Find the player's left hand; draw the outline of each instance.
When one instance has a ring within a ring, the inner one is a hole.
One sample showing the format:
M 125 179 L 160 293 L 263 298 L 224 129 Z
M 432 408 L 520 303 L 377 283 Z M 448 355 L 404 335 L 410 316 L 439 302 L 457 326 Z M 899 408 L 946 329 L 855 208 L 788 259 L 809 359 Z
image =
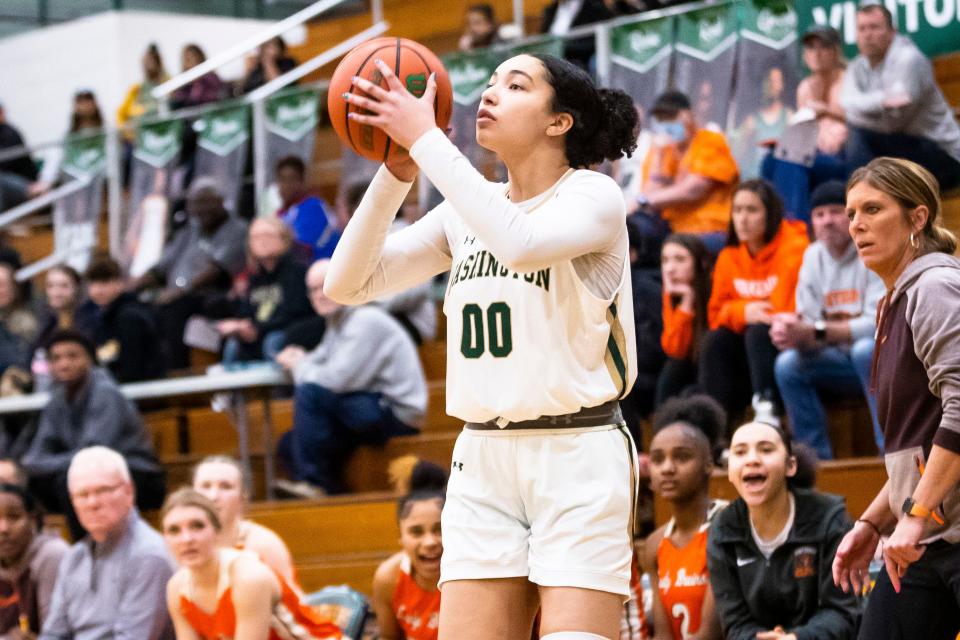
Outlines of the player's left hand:
M 901 587 L 901 578 L 906 572 L 910 564 L 917 561 L 927 548 L 919 543 L 924 531 L 924 520 L 920 518 L 904 516 L 899 521 L 892 535 L 884 544 L 883 554 L 887 572 L 895 591 L 899 594 Z
M 344 100 L 371 113 L 365 114 L 351 112 L 348 117 L 356 122 L 377 126 L 398 144 L 407 149 L 421 136 L 437 126 L 433 107 L 437 89 L 436 74 L 432 73 L 429 78 L 423 95 L 419 98 L 410 93 L 393 72 L 391 68 L 382 61 L 377 59 L 376 64 L 388 86 L 387 90 L 363 78 L 355 77 L 353 81 L 354 87 L 366 93 L 368 98 L 354 93 L 344 93 Z

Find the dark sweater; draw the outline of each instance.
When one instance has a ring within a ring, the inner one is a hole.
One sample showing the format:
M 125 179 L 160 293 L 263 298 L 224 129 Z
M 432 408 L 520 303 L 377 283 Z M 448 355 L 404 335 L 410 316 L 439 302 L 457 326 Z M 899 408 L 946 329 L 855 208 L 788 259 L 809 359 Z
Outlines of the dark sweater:
M 852 526 L 841 497 L 796 489 L 793 493 L 795 500 L 795 520 L 786 542 L 775 550 L 769 559 L 764 558 L 752 537 L 747 507 L 743 499 L 737 499 L 715 518 L 708 537 L 708 566 L 718 614 L 727 640 L 754 640 L 758 632 L 771 630 L 780 625 L 801 640 L 844 640 L 855 636 L 861 610 L 854 594 L 845 594 L 833 584 L 832 565 L 838 543 Z
M 166 373 L 166 359 L 157 320 L 152 310 L 139 302 L 134 294 L 124 293 L 104 308 L 99 307 L 90 301 L 83 304 L 76 314 L 75 323 L 77 330 L 93 338 L 101 365 L 107 367 L 117 382 L 124 383 L 163 378 Z
M 261 267 L 249 278 L 249 291 L 247 297 L 239 302 L 238 316 L 252 320 L 257 329 L 260 338 L 273 331 L 282 330 L 297 321 L 314 315 L 308 298 L 305 280 L 307 267 L 295 260 L 289 253 L 282 257 L 273 271 L 267 271 Z

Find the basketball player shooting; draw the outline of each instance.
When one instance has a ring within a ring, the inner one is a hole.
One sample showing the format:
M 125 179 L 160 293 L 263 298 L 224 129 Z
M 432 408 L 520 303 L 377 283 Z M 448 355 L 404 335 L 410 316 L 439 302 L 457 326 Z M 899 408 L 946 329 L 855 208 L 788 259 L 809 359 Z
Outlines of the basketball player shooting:
M 633 151 L 639 122 L 631 98 L 621 92 L 596 88 L 586 73 L 563 59 L 524 53 L 499 65 L 483 95 L 475 126 L 478 144 L 496 153 L 508 168 L 508 184 L 488 183 L 436 126 L 433 108 L 436 83 L 432 75 L 420 100 L 408 92 L 388 65 L 377 61 L 389 91 L 358 77 L 344 98 L 352 108 L 350 119 L 380 129 L 410 153 L 390 157 L 377 174 L 342 237 L 331 262 L 325 286 L 326 295 L 344 304 L 358 304 L 420 283 L 450 270 L 444 305 L 448 328 L 447 411 L 467 423 L 456 444 L 443 521 L 444 551 L 441 567 L 440 640 L 529 640 L 536 611 L 541 610 L 541 637 L 548 640 L 618 639 L 620 610 L 629 593 L 636 455 L 617 402 L 630 390 L 636 371 L 625 205 L 616 182 L 588 167 Z M 388 229 L 420 169 L 446 199 L 412 226 L 387 236 Z

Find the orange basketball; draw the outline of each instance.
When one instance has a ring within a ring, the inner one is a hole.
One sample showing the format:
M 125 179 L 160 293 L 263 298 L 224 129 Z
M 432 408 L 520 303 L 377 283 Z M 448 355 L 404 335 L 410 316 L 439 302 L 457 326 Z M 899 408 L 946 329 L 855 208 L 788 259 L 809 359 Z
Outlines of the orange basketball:
M 436 72 L 437 92 L 434 104 L 437 126 L 444 130 L 448 125 L 452 110 L 452 89 L 448 74 L 438 57 L 423 45 L 409 39 L 390 37 L 381 37 L 361 44 L 348 53 L 339 64 L 331 79 L 328 94 L 328 111 L 335 130 L 342 141 L 356 153 L 371 160 L 382 162 L 398 154 L 406 154 L 407 150 L 399 146 L 377 127 L 358 123 L 347 118 L 350 111 L 367 112 L 343 100 L 342 93 L 350 92 L 365 96 L 364 92 L 352 86 L 352 76 L 359 76 L 386 89 L 387 85 L 374 61 L 380 59 L 392 67 L 395 74 L 408 90 L 419 97 L 425 91 L 430 74 Z

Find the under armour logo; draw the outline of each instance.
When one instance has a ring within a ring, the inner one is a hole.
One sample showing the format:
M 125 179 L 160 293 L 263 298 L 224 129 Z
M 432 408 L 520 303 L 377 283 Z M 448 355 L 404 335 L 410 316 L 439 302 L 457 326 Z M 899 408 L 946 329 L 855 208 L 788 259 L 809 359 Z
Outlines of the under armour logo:
M 452 464 L 452 468 L 461 471 L 463 470 L 463 462 L 453 461 Z

